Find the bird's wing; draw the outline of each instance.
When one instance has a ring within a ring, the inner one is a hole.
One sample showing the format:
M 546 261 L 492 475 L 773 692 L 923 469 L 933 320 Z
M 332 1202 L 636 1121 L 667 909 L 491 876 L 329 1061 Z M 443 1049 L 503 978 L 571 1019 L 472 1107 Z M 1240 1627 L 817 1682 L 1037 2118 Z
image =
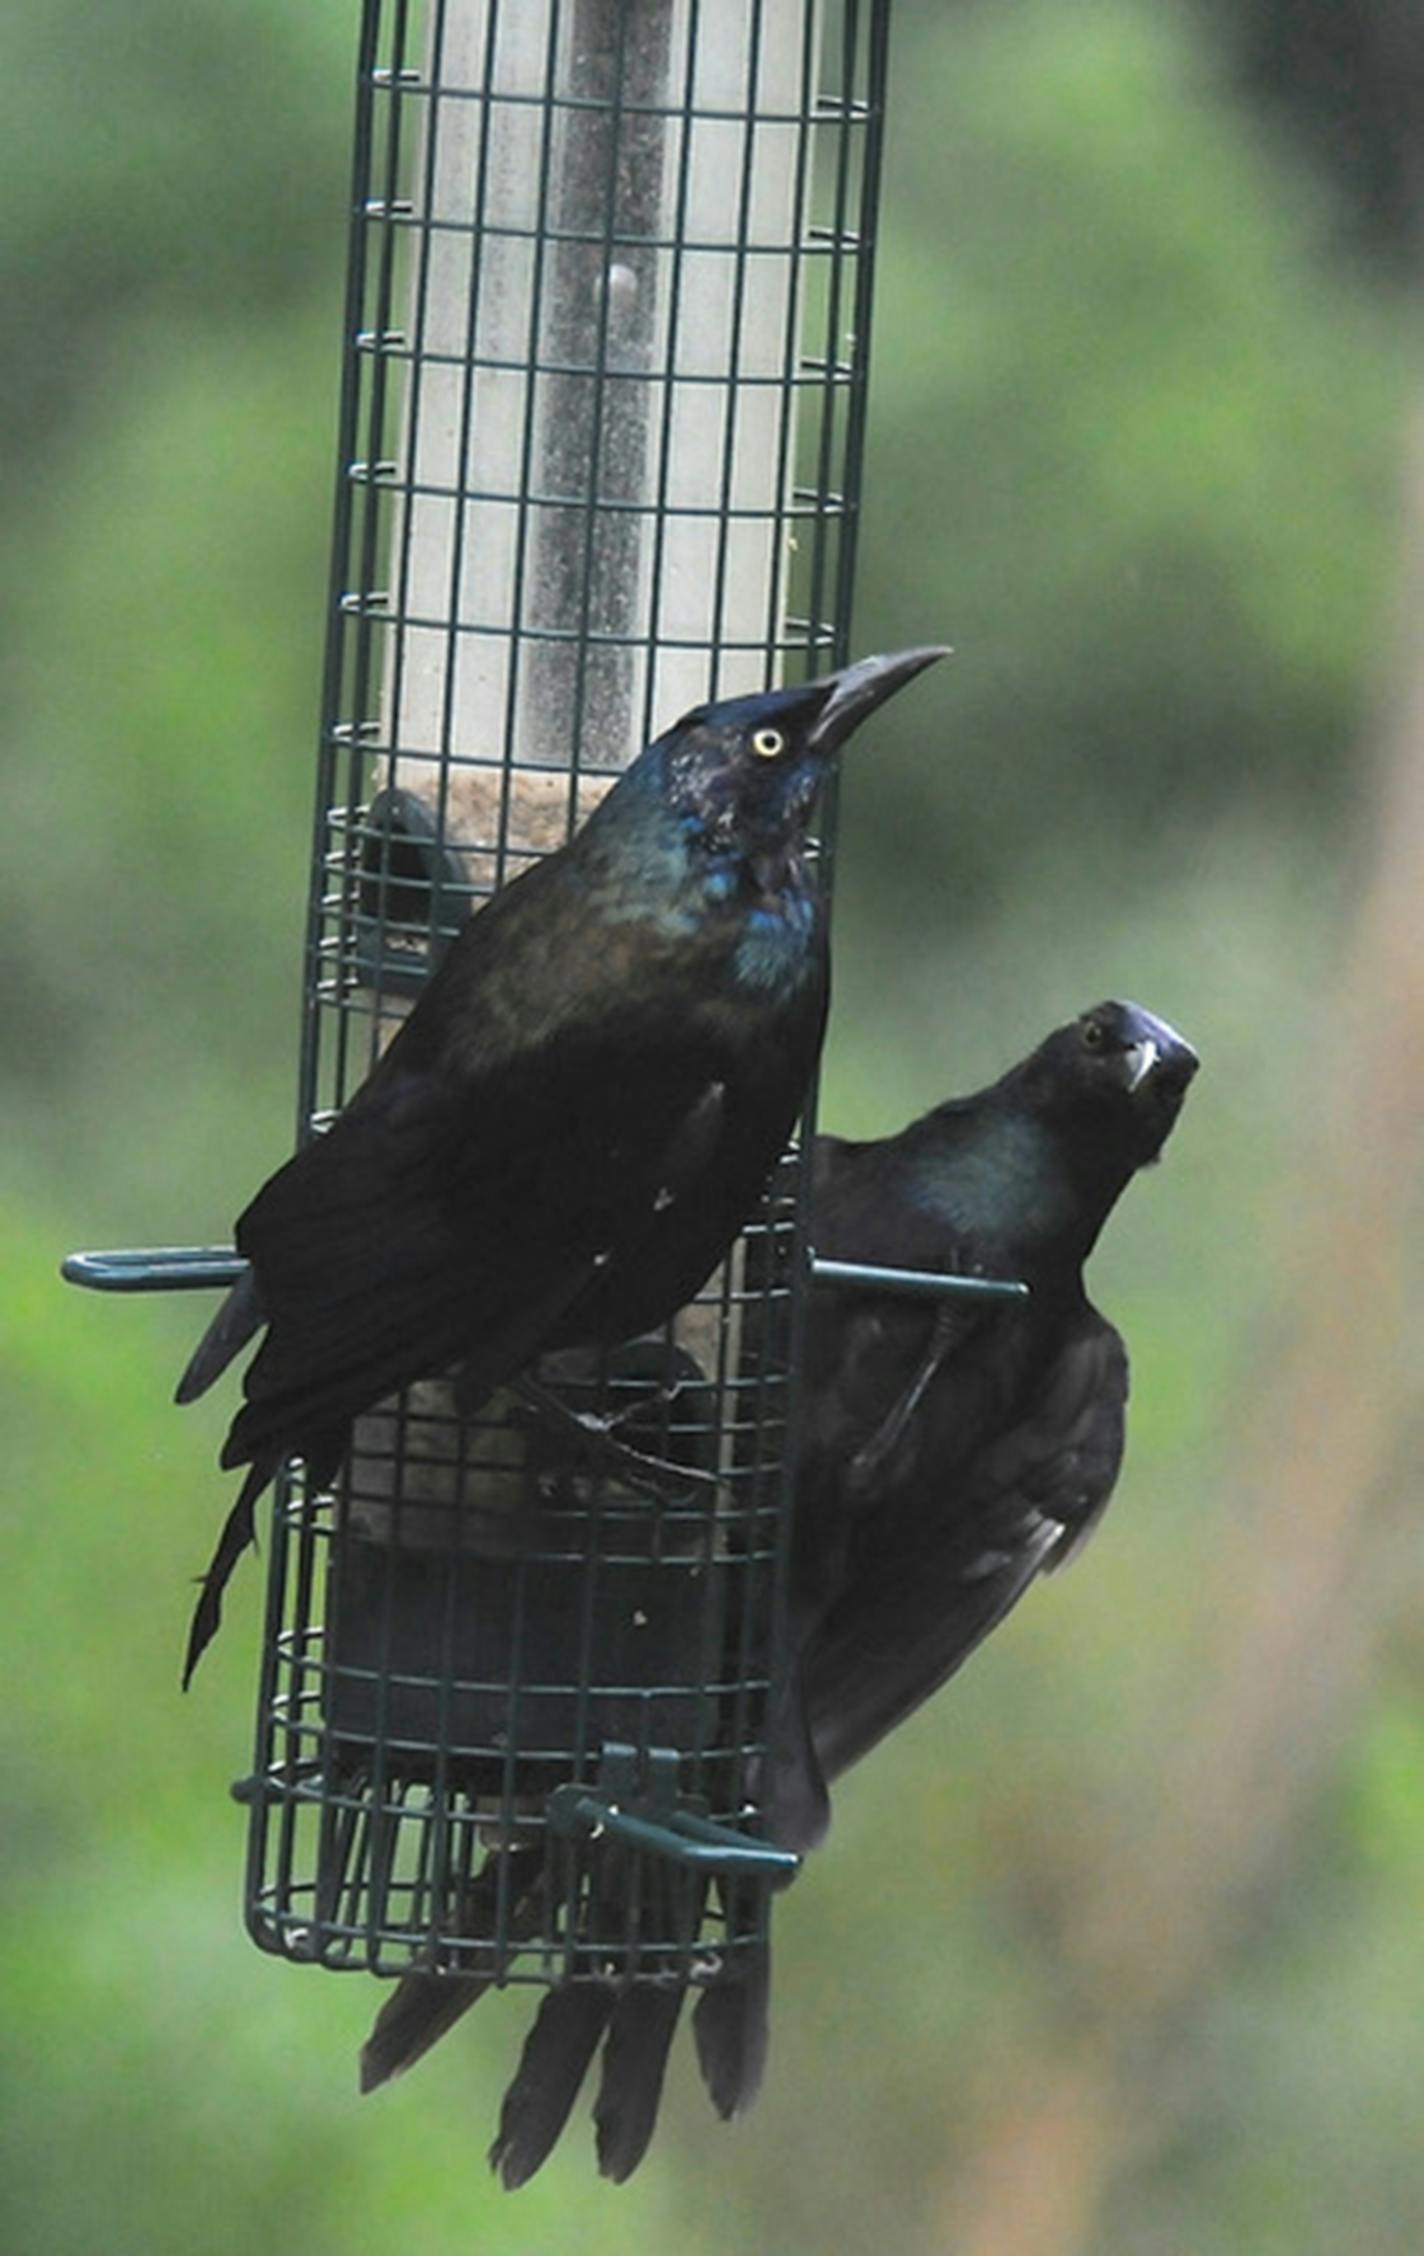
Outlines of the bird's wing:
M 982 1496 L 991 1512 L 1000 1498 L 1018 1494 L 1057 1531 L 1043 1564 L 1050 1573 L 1078 1555 L 1100 1520 L 1115 1487 L 1123 1458 L 1130 1371 L 1125 1344 L 1117 1329 L 1087 1303 L 1045 1377 L 1030 1413 L 1011 1434 L 980 1451 L 970 1491 L 971 1510 Z
M 235 1423 L 224 1461 L 242 1462 L 275 1440 L 291 1447 L 342 1428 L 355 1412 L 401 1385 L 463 1360 L 469 1394 L 476 1398 L 530 1360 L 612 1254 L 650 1224 L 664 1190 L 679 1187 L 715 1111 L 716 1063 L 692 1038 L 627 1036 L 621 1042 L 598 1033 L 552 1044 L 539 1056 L 459 1077 L 431 1070 L 387 1073 L 372 1081 L 330 1131 L 275 1175 L 240 1220 L 237 1239 L 259 1282 L 269 1332 L 246 1377 L 247 1403 Z
M 813 1633 L 802 1656 L 802 1677 L 813 1744 L 829 1779 L 854 1763 L 944 1683 L 1010 1610 L 1039 1571 L 1056 1566 L 1081 1544 L 1110 1497 L 1121 1461 L 1128 1371 L 1124 1344 L 1115 1329 L 1085 1304 L 1022 1417 L 980 1448 L 945 1493 L 937 1493 L 932 1453 L 920 1450 L 913 1495 L 899 1498 L 882 1531 L 869 1508 L 856 1549 L 853 1572 Z
M 834 1287 L 813 1292 L 805 1336 L 803 1409 L 791 1584 L 793 1636 L 799 1641 L 811 1621 L 824 1615 L 846 1576 L 862 1519 L 878 1525 L 884 1499 L 913 1481 L 926 1436 L 925 1398 L 935 1394 L 938 1377 L 965 1349 L 972 1336 L 992 1320 L 981 1303 L 890 1298 L 882 1292 Z M 883 1198 L 871 1171 L 856 1164 L 859 1151 L 875 1151 L 819 1138 L 815 1214 L 816 1251 L 892 1267 L 953 1269 L 968 1266 L 968 1256 L 937 1242 L 928 1254 L 902 1230 L 898 1204 Z
M 250 1270 L 241 1275 L 228 1292 L 193 1353 L 178 1384 L 174 1399 L 181 1405 L 189 1403 L 206 1391 L 266 1320 L 255 1280 Z

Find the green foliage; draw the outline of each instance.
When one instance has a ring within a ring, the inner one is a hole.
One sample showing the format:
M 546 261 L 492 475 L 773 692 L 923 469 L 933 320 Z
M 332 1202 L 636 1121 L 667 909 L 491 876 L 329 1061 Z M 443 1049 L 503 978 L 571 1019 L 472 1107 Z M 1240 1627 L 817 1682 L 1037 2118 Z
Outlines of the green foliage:
M 758 2113 L 730 2131 L 713 2121 L 681 2044 L 662 2139 L 630 2189 L 594 2182 L 586 2121 L 526 2195 L 497 2196 L 481 2160 L 530 2001 L 493 2000 L 404 2086 L 359 2104 L 353 2066 L 374 1990 L 266 1962 L 237 1931 L 242 1824 L 224 1789 L 246 1766 L 261 1572 L 243 1569 L 225 1635 L 187 1702 L 175 1690 L 189 1586 L 227 1495 L 212 1462 L 223 1406 L 176 1415 L 167 1399 L 197 1312 L 190 1303 L 103 1302 L 60 1291 L 54 1265 L 69 1245 L 214 1238 L 288 1140 L 329 503 L 354 3 L 52 0 L 9 24 L 0 103 L 7 423 L 19 471 L 0 541 L 0 624 L 9 744 L 0 931 L 9 973 L 2 1218 L 8 1597 L 0 1750 L 7 1817 L 0 1900 L 11 2063 L 0 2148 L 6 2245 L 34 2256 L 353 2251 L 828 2256 L 937 2249 L 970 2118 L 1009 2056 L 1074 2024 L 1055 1917 L 1087 1854 L 1153 1811 L 1161 1749 L 1203 1695 L 1211 1567 L 1226 1530 L 1222 1463 L 1264 1340 L 1272 1238 L 1309 1190 L 1317 1012 L 1344 903 L 1339 814 L 1367 785 L 1354 747 L 1390 550 L 1406 325 L 1337 255 L 1325 195 L 1225 90 L 1201 18 L 1146 0 L 900 5 L 858 643 L 949 636 L 958 658 L 847 763 L 836 1023 L 823 1117 L 868 1134 L 993 1071 L 1053 1021 L 1103 993 L 1136 993 L 1198 1041 L 1206 1066 L 1166 1168 L 1136 1187 L 1094 1270 L 1135 1351 L 1132 1446 L 1122 1495 L 1081 1571 L 1038 1594 L 966 1675 L 842 1790 L 833 1844 L 779 1909 L 774 2066 Z M 1318 1821 L 1201 2012 L 1177 2135 L 1160 2161 L 1119 2190 L 1103 2249 L 1329 2250 L 1419 2245 L 1417 1938 L 1419 1726 L 1399 1672 L 1346 1736 Z
M 1043 808 L 1093 842 L 1149 846 L 1170 820 L 1199 821 L 1216 806 L 1337 799 L 1385 579 L 1404 355 L 1381 307 L 1323 254 L 1322 190 L 1253 137 L 1184 13 L 1117 0 L 1065 8 L 1024 3 L 967 8 L 953 25 L 919 9 L 902 44 L 877 313 L 879 343 L 861 617 L 872 642 L 933 631 L 956 645 L 952 735 L 890 795 L 854 766 L 846 787 L 854 815 L 912 869 L 917 917 L 933 884 L 953 883 L 954 914 L 993 896 L 1006 864 L 1041 839 Z M 887 717 L 886 737 L 910 743 L 922 724 L 910 709 Z
M 274 0 L 251 0 L 238 12 L 218 0 L 129 0 L 119 9 L 85 0 L 56 0 L 53 6 L 10 11 L 0 89 L 0 154 L 9 227 L 0 244 L 0 289 L 8 306 L 24 306 L 25 320 L 8 324 L 5 381 L 12 412 L 29 432 L 51 439 L 92 404 L 94 387 L 124 380 L 110 365 L 110 348 L 134 321 L 174 312 L 225 325 L 238 317 L 260 331 L 275 310 L 307 299 L 318 260 L 330 271 L 341 241 L 341 199 L 346 171 L 354 12 L 336 0 L 311 0 L 298 12 Z

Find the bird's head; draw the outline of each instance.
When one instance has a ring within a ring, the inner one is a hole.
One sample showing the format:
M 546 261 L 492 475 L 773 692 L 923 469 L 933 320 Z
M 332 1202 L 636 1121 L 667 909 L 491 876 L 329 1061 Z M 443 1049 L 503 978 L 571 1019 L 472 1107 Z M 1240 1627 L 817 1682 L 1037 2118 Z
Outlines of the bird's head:
M 1112 1000 L 1099 1003 L 1050 1036 L 1025 1064 L 1037 1109 L 1070 1127 L 1086 1146 L 1130 1170 L 1156 1160 L 1176 1120 L 1199 1062 L 1196 1052 L 1168 1023 L 1133 1002 Z
M 690 833 L 713 854 L 734 852 L 773 857 L 799 842 L 833 756 L 870 714 L 946 652 L 943 646 L 929 646 L 863 660 L 838 672 L 804 684 L 704 705 L 686 714 L 652 747 L 665 800 Z

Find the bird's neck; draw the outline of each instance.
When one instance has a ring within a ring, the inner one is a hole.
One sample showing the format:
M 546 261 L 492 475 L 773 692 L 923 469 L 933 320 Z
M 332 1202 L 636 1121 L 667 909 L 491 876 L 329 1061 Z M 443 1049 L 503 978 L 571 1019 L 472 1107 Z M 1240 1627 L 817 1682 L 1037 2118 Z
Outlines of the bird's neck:
M 922 1121 L 927 1159 L 923 1180 L 936 1187 L 951 1223 L 991 1259 L 996 1241 L 1011 1242 L 1022 1266 L 1061 1273 L 1066 1262 L 1076 1272 L 1087 1259 L 1116 1200 L 1134 1170 L 1115 1153 L 1060 1132 L 1055 1125 L 988 1094 L 969 1106 L 950 1104 Z
M 801 839 L 728 834 L 669 807 L 656 791 L 631 774 L 620 787 L 626 803 L 635 789 L 641 800 L 636 820 L 601 820 L 614 795 L 604 801 L 580 836 L 585 882 L 601 916 L 609 923 L 637 922 L 682 943 L 696 934 L 709 955 L 726 958 L 736 986 L 752 989 L 784 988 L 814 971 L 820 911 Z

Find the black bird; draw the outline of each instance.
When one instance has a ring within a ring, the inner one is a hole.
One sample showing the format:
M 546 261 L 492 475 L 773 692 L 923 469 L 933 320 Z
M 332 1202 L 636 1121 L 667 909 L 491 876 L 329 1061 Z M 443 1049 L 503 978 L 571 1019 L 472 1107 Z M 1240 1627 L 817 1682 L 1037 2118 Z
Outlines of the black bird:
M 814 1244 L 823 1257 L 902 1268 L 994 1275 L 1027 1283 L 1027 1301 L 923 1300 L 858 1291 L 816 1291 L 807 1326 L 804 1441 L 798 1464 L 790 1607 L 795 1666 L 767 1789 L 773 1838 L 800 1850 L 816 1845 L 829 1821 L 828 1783 L 867 1753 L 950 1677 L 1035 1580 L 1075 1554 L 1107 1505 L 1122 1462 L 1129 1365 L 1122 1337 L 1086 1297 L 1082 1269 L 1115 1203 L 1137 1170 L 1158 1158 L 1199 1064 L 1192 1048 L 1165 1023 L 1132 1003 L 1105 1001 L 1057 1031 L 989 1088 L 939 1106 L 892 1138 L 865 1143 L 818 1138 L 812 1199 Z
M 1031 1287 L 1027 1301 L 931 1301 L 858 1290 L 813 1292 L 808 1324 L 790 1603 L 791 1669 L 763 1786 L 769 1833 L 784 1846 L 809 1850 L 825 1835 L 829 1781 L 847 1769 L 947 1680 L 1043 1570 L 1049 1572 L 1077 1549 L 1107 1503 L 1121 1463 L 1128 1363 L 1121 1337 L 1085 1297 L 1082 1268 L 1115 1202 L 1138 1168 L 1158 1158 L 1198 1065 L 1194 1052 L 1168 1025 L 1132 1004 L 1107 1001 L 1058 1031 L 989 1089 L 949 1102 L 882 1142 L 816 1139 L 810 1234 L 820 1255 L 879 1266 L 1015 1277 Z M 552 2149 L 606 2032 L 596 2118 L 600 2167 L 620 2179 L 636 2166 L 650 2138 L 680 1999 L 636 1983 L 622 1992 L 585 1984 L 551 1992 L 532 2027 L 490 2158 L 508 2186 L 524 2183 Z M 724 2118 L 743 2112 L 756 2096 L 766 2056 L 769 1967 L 764 1951 L 699 1992 L 692 2019 L 703 2080 Z M 482 1981 L 414 1973 L 395 1986 L 362 2053 L 362 2087 L 368 2090 L 414 2063 L 484 1992 Z
M 288 1453 L 300 1455 L 317 1484 L 330 1480 L 347 1449 L 352 1419 L 386 1394 L 459 1363 L 470 1409 L 547 1347 L 620 1340 L 660 1324 L 700 1287 L 745 1219 L 791 1130 L 823 1036 L 828 984 L 826 926 L 805 862 L 806 823 L 831 755 L 870 713 L 941 654 L 937 646 L 867 660 L 813 683 L 694 709 L 638 756 L 572 841 L 504 888 L 469 920 L 381 1060 L 330 1128 L 273 1175 L 236 1224 L 237 1247 L 251 1265 L 205 1333 L 176 1391 L 180 1403 L 200 1395 L 265 1324 L 220 1462 L 249 1468 L 206 1575 L 191 1632 L 184 1683 L 218 1624 L 222 1589 L 253 1532 L 253 1505 Z

